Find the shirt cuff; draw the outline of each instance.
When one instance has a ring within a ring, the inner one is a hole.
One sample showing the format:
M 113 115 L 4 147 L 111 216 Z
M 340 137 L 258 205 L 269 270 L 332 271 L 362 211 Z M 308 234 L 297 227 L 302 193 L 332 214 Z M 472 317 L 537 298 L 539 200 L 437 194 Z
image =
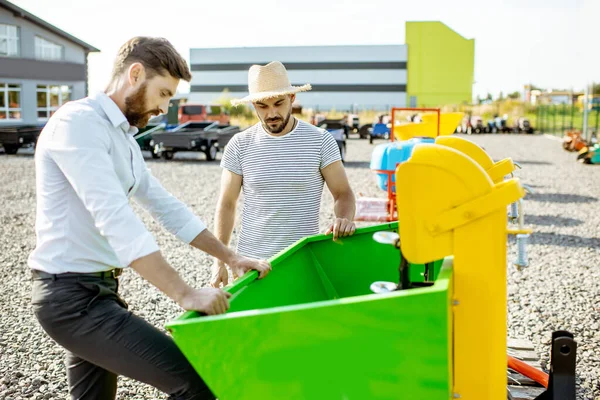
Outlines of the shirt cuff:
M 120 262 L 123 267 L 128 267 L 135 260 L 153 253 L 160 250 L 154 238 L 149 232 L 146 232 L 139 236 L 130 242 L 129 242 L 127 246 L 119 249 L 114 249 Z
M 181 229 L 176 233 L 176 237 L 182 241 L 186 243 L 191 243 L 196 236 L 206 229 L 206 225 L 197 217 L 194 217 Z

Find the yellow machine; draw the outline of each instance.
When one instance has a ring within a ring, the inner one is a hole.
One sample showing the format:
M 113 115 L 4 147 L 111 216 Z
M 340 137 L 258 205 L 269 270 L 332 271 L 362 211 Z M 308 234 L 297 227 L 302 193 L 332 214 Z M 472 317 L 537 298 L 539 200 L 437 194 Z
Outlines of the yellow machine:
M 429 137 L 434 138 L 438 136 L 445 136 L 453 134 L 465 114 L 461 112 L 439 113 L 439 135 L 438 132 L 438 113 L 425 113 L 421 114 L 421 118 L 422 122 L 413 122 L 397 125 L 395 123 L 393 129 L 395 140 L 408 140 L 414 137 Z

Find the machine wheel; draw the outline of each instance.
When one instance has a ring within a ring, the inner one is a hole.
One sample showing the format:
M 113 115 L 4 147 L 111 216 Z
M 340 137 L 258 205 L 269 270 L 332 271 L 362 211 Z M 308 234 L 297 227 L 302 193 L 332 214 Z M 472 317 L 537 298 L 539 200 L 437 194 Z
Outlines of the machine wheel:
M 371 135 L 369 135 L 369 143 L 372 144 L 373 144 L 373 136 Z
M 360 139 L 364 139 L 369 138 L 369 134 L 368 129 L 372 127 L 372 124 L 365 124 L 367 125 L 363 125 L 358 131 Z
M 215 160 L 217 155 L 218 149 L 214 145 L 209 147 L 209 149 L 205 151 L 205 153 L 207 161 L 211 161 Z
M 174 152 L 170 151 L 165 151 L 163 154 L 164 159 L 167 160 L 172 160 L 174 156 Z
M 159 145 L 157 144 L 155 145 L 154 146 L 152 152 L 152 157 L 157 159 L 162 157 L 163 156 L 163 152 L 161 150 Z
M 17 152 L 19 148 L 19 146 L 14 144 L 4 144 L 3 146 L 6 154 L 8 154 L 12 155 L 17 154 Z
M 153 159 L 157 159 L 161 157 L 161 155 L 159 151 L 159 147 L 155 144 L 153 140 L 152 139 L 149 143 L 149 150 Z

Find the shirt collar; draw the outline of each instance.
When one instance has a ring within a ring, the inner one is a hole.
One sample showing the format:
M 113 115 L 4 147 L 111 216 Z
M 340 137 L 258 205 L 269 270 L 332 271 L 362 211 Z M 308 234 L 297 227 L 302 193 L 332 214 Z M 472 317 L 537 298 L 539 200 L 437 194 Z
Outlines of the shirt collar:
M 134 135 L 139 131 L 137 127 L 130 126 L 125 116 L 121 110 L 113 100 L 105 93 L 101 91 L 99 91 L 94 94 L 91 97 L 96 100 L 103 110 L 111 123 L 115 128 L 120 128 L 124 133 Z

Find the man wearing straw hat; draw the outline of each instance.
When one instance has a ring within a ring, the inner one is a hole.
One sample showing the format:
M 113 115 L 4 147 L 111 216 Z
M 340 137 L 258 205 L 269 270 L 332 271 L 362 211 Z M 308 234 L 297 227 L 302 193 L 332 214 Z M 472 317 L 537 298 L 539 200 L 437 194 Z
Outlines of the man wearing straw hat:
M 242 99 L 233 100 L 232 104 L 252 103 L 260 121 L 246 130 L 235 135 L 226 147 L 221 163 L 223 169 L 220 194 L 215 217 L 215 236 L 225 244 L 229 243 L 234 224 L 237 200 L 242 189 L 244 194 L 244 205 L 237 250 L 241 255 L 268 259 L 303 237 L 319 233 L 319 215 L 324 182 L 333 196 L 335 217 L 325 234 L 333 234 L 333 240 L 354 234 L 355 197 L 347 179 L 336 140 L 326 131 L 291 116 L 296 93 L 310 90 L 312 85 L 292 86 L 282 62 L 274 61 L 264 66 L 254 65 L 250 68 L 248 77 L 249 95 Z M 215 259 L 211 283 L 215 287 L 228 284 L 228 274 L 224 262 Z

